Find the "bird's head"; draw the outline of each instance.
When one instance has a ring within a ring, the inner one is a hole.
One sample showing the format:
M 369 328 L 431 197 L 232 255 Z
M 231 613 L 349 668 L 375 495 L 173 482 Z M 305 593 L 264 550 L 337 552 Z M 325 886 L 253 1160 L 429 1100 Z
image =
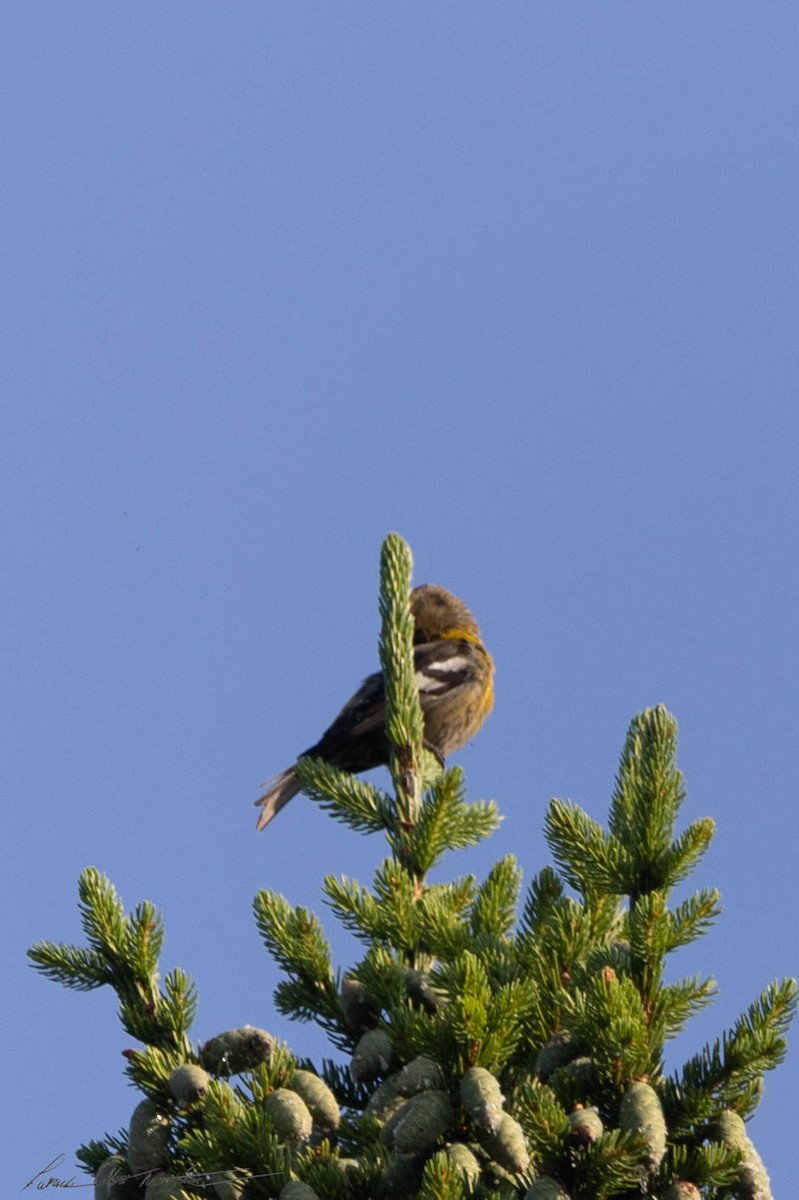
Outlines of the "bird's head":
M 411 594 L 410 605 L 415 627 L 414 640 L 416 644 L 451 638 L 462 638 L 475 642 L 480 642 L 480 631 L 472 614 L 464 603 L 444 588 L 433 584 L 424 584 L 414 589 Z

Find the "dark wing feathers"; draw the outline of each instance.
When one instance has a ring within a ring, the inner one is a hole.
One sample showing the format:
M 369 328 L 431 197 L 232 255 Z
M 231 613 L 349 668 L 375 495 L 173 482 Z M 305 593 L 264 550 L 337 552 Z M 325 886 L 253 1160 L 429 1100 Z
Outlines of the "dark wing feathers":
M 417 681 L 423 706 L 428 707 L 469 681 L 473 667 L 461 642 L 440 640 L 414 647 L 414 661 Z M 385 706 L 383 676 L 378 672 L 366 678 L 360 688 L 341 710 L 317 745 L 308 750 L 306 754 L 324 754 L 326 748 L 336 745 L 343 736 L 361 735 L 383 729 L 385 722 Z

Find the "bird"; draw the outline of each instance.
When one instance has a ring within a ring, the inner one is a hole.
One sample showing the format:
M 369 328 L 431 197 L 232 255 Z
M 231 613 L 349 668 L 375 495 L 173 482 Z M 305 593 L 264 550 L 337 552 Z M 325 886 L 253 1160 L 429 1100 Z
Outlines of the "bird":
M 482 642 L 479 628 L 468 606 L 444 588 L 431 583 L 415 587 L 409 599 L 414 625 L 414 665 L 423 717 L 425 746 L 443 760 L 452 752 L 464 746 L 480 728 L 494 705 L 494 662 Z M 390 748 L 385 729 L 385 697 L 382 671 L 368 676 L 331 723 L 319 740 L 299 757 L 317 757 L 346 772 L 357 774 L 390 761 Z M 256 829 L 261 831 L 301 789 L 294 764 L 271 778 L 255 804 L 260 808 Z

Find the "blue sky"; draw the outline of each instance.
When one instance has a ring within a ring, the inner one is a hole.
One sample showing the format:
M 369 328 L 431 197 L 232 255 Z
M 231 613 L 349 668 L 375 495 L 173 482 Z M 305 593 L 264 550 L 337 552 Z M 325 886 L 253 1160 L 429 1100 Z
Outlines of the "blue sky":
M 720 997 L 674 1048 L 675 1064 L 728 1027 L 771 979 L 796 972 L 797 499 L 798 33 L 795 3 L 537 4 L 81 3 L 9 3 L 2 20 L 4 179 L 0 207 L 4 294 L 2 472 L 6 846 L 5 1071 L 14 1088 L 3 1170 L 13 1192 L 55 1155 L 127 1123 L 136 1096 L 126 1086 L 113 996 L 64 992 L 26 967 L 23 952 L 36 939 L 79 941 L 75 881 L 88 863 L 110 874 L 129 908 L 146 896 L 165 912 L 165 966 L 188 969 L 200 985 L 199 1039 L 247 1022 L 273 1029 L 300 1053 L 322 1054 L 322 1037 L 274 1015 L 270 996 L 279 976 L 259 944 L 249 904 L 263 885 L 322 912 L 319 881 L 328 870 L 368 881 L 383 844 L 356 836 L 298 798 L 264 835 L 254 835 L 257 786 L 314 740 L 376 659 L 378 552 L 383 535 L 396 528 L 414 547 L 416 580 L 448 585 L 473 607 L 497 663 L 497 707 L 479 738 L 459 755 L 473 797 L 496 797 L 506 822 L 487 846 L 452 859 L 445 870 L 483 874 L 500 853 L 516 852 L 527 879 L 550 858 L 540 832 L 548 797 L 569 796 L 603 820 L 625 731 L 634 712 L 661 701 L 678 716 L 688 793 L 683 819 L 713 816 L 718 835 L 693 883 L 722 889 L 726 912 L 704 943 L 674 958 L 674 974 L 714 974 Z M 768 1084 L 752 1132 L 781 1194 L 794 1179 L 795 1054 Z M 356 956 L 351 941 L 322 913 L 341 966 Z

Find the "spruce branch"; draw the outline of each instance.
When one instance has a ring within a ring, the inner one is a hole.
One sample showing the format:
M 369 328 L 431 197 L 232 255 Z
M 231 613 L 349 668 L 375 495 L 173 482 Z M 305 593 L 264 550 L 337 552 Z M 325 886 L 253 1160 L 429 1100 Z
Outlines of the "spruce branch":
M 35 968 L 48 978 L 72 989 L 86 991 L 96 989 L 112 982 L 109 966 L 97 952 L 86 948 L 44 941 L 39 941 L 27 953 Z
M 356 831 L 364 833 L 383 832 L 394 827 L 395 821 L 392 801 L 387 795 L 375 787 L 341 770 L 319 758 L 301 757 L 296 764 L 297 777 L 304 793 L 337 819 Z
M 681 772 L 676 768 L 677 723 L 662 704 L 645 710 L 634 717 L 629 727 L 622 752 L 609 817 L 609 828 L 615 836 L 625 839 L 631 836 L 635 842 L 655 852 L 669 844 L 674 820 L 685 798 L 685 791 Z
M 126 1131 L 120 1130 L 117 1135 L 106 1134 L 102 1140 L 92 1139 L 78 1148 L 75 1156 L 77 1160 L 88 1173 L 94 1175 L 105 1160 L 111 1155 L 119 1155 L 123 1158 L 127 1147 L 127 1138 Z
M 329 905 L 344 927 L 368 944 L 374 940 L 385 940 L 384 916 L 374 896 L 361 884 L 346 877 L 337 877 L 329 874 L 324 880 L 322 887 Z
M 666 953 L 670 943 L 672 925 L 664 893 L 656 890 L 644 893 L 630 909 L 627 926 L 631 952 L 631 968 L 646 1003 L 650 1003 L 661 984 Z
M 363 987 L 365 992 L 374 1003 L 374 1010 L 370 1015 L 368 1027 L 376 1026 L 379 1012 L 392 1014 L 403 1008 L 410 1010 L 408 1004 L 407 967 L 396 951 L 376 942 L 370 948 L 364 959 L 357 968 L 357 980 Z
M 265 888 L 257 894 L 253 905 L 256 923 L 262 938 L 271 955 L 289 976 L 292 1002 L 301 1003 L 303 1015 L 301 1019 L 308 1019 L 309 1014 L 318 1018 L 323 1025 L 337 1027 L 341 1018 L 340 1004 L 334 981 L 330 948 L 317 917 L 303 907 L 292 907 L 284 897 Z M 284 987 L 282 994 L 284 1000 L 286 993 Z
M 90 945 L 100 955 L 115 961 L 120 957 L 127 941 L 125 916 L 123 905 L 110 881 L 95 868 L 89 867 L 81 875 L 79 881 L 79 910 L 83 927 Z
M 787 1049 L 786 1034 L 797 1005 L 797 985 L 795 980 L 788 979 L 772 983 L 738 1020 L 734 1027 L 690 1059 L 681 1070 L 667 1081 L 664 1090 L 664 1099 L 670 1119 L 678 1131 L 685 1132 L 698 1122 L 710 1119 L 722 1109 L 728 1107 L 747 1115 L 758 1102 L 763 1073 L 776 1067 L 783 1061 Z
M 552 867 L 545 867 L 531 880 L 521 919 L 521 931 L 534 939 L 544 932 L 548 926 L 550 917 L 562 900 L 564 891 L 563 882 Z
M 392 750 L 390 768 L 397 795 L 400 824 L 411 829 L 417 823 L 421 804 L 423 727 L 423 719 L 415 677 L 413 644 L 414 626 L 409 604 L 412 563 L 410 548 L 398 534 L 390 533 L 381 546 L 379 604 L 382 621 L 379 650 L 384 679 L 386 711 L 386 730 Z
M 528 1076 L 522 1084 L 515 1099 L 514 1109 L 524 1129 L 532 1155 L 540 1165 L 542 1171 L 556 1171 L 561 1163 L 569 1131 L 568 1113 L 558 1099 L 553 1090 L 534 1076 Z
M 383 861 L 375 872 L 373 888 L 376 902 L 383 912 L 387 937 L 391 943 L 403 949 L 410 950 L 415 943 L 418 933 L 417 903 L 423 893 L 422 886 L 397 858 L 388 858 Z
M 447 850 L 464 848 L 478 844 L 498 828 L 501 818 L 493 801 L 467 803 L 464 798 L 465 785 L 462 771 L 456 767 L 443 772 L 426 796 L 413 837 L 413 853 L 417 869 L 423 873 L 428 872 Z
M 711 978 L 705 979 L 695 976 L 671 984 L 663 985 L 652 999 L 650 1011 L 650 1028 L 653 1037 L 662 1043 L 680 1033 L 691 1018 L 712 1003 L 717 991 L 716 981 Z
M 596 891 L 602 893 L 623 893 L 625 878 L 629 872 L 625 869 L 627 856 L 621 843 L 605 834 L 600 825 L 572 802 L 552 799 L 545 820 L 545 836 L 555 859 L 568 883 L 584 895 Z
M 640 1141 L 635 1135 L 613 1128 L 594 1143 L 581 1148 L 574 1156 L 574 1174 L 579 1173 L 580 1195 L 597 1200 L 606 1200 L 632 1191 L 637 1195 L 641 1195 Z
M 670 924 L 671 928 L 666 949 L 667 953 L 681 946 L 689 944 L 707 933 L 721 912 L 720 893 L 715 889 L 702 889 L 676 907 L 670 914 Z
M 144 901 L 138 905 L 130 917 L 124 921 L 122 955 L 131 965 L 135 973 L 142 977 L 154 974 L 157 970 L 164 937 L 163 923 L 154 906 L 150 902 Z
M 491 1001 L 491 989 L 487 974 L 480 960 L 469 951 L 465 951 L 456 962 L 443 965 L 436 973 L 436 983 L 447 998 L 448 1033 L 452 1043 L 452 1054 L 461 1073 L 478 1062 L 482 1044 L 489 1032 L 489 1008 Z M 478 1065 L 489 1065 L 483 1061 Z
M 592 1048 L 592 1060 L 601 1082 L 612 1089 L 620 1089 L 625 1082 L 633 1078 L 659 1075 L 661 1046 L 652 1040 L 648 1013 L 639 990 L 632 979 L 618 976 L 608 968 L 588 981 L 584 994 L 584 1008 L 581 1018 L 575 1022 L 575 1033 L 579 1040 Z
M 426 1163 L 418 1193 L 419 1200 L 468 1200 L 470 1190 L 461 1170 L 443 1150 L 432 1156 Z
M 165 976 L 163 994 L 163 1006 L 165 1015 L 173 1029 L 182 1037 L 186 1037 L 196 1017 L 198 1002 L 197 989 L 192 979 L 178 967 Z
M 465 876 L 446 884 L 437 884 L 426 889 L 419 901 L 420 939 L 419 951 L 423 954 L 427 954 L 449 962 L 469 947 L 473 940 L 465 918 L 466 909 L 473 901 L 475 887 L 474 876 Z
M 173 976 L 162 994 L 158 985 L 158 961 L 164 934 L 162 920 L 152 904 L 143 901 L 128 917 L 113 885 L 97 868 L 89 867 L 82 872 L 79 881 L 79 912 L 89 945 L 88 949 L 48 942 L 38 943 L 27 952 L 34 966 L 49 978 L 78 990 L 90 990 L 107 984 L 116 991 L 119 1001 L 119 1014 L 122 1025 L 137 1040 L 169 1050 L 187 1051 L 187 1031 L 193 1017 L 196 1001 L 190 981 L 186 975 Z M 179 1003 L 176 985 L 183 989 Z
M 710 817 L 693 822 L 677 837 L 672 846 L 667 849 L 662 857 L 662 868 L 663 886 L 671 888 L 688 876 L 695 868 L 708 848 L 715 832 L 715 823 Z
M 665 1185 L 672 1179 L 687 1180 L 702 1188 L 727 1189 L 733 1186 L 737 1179 L 741 1155 L 718 1141 L 710 1141 L 700 1145 L 684 1143 L 676 1143 L 669 1146 L 660 1171 L 660 1177 Z
M 471 906 L 470 919 L 471 929 L 474 935 L 487 934 L 500 938 L 509 935 L 515 921 L 521 883 L 521 872 L 514 855 L 508 855 L 495 863 L 485 880 L 478 888 Z
M 203 1124 L 186 1130 L 181 1140 L 181 1149 L 197 1167 L 206 1171 L 211 1179 L 221 1180 L 221 1172 L 235 1170 L 265 1183 L 265 1190 L 256 1192 L 267 1197 L 275 1194 L 269 1184 L 286 1177 L 286 1151 L 262 1105 L 247 1103 L 246 1098 L 222 1080 L 212 1080 L 203 1107 Z

